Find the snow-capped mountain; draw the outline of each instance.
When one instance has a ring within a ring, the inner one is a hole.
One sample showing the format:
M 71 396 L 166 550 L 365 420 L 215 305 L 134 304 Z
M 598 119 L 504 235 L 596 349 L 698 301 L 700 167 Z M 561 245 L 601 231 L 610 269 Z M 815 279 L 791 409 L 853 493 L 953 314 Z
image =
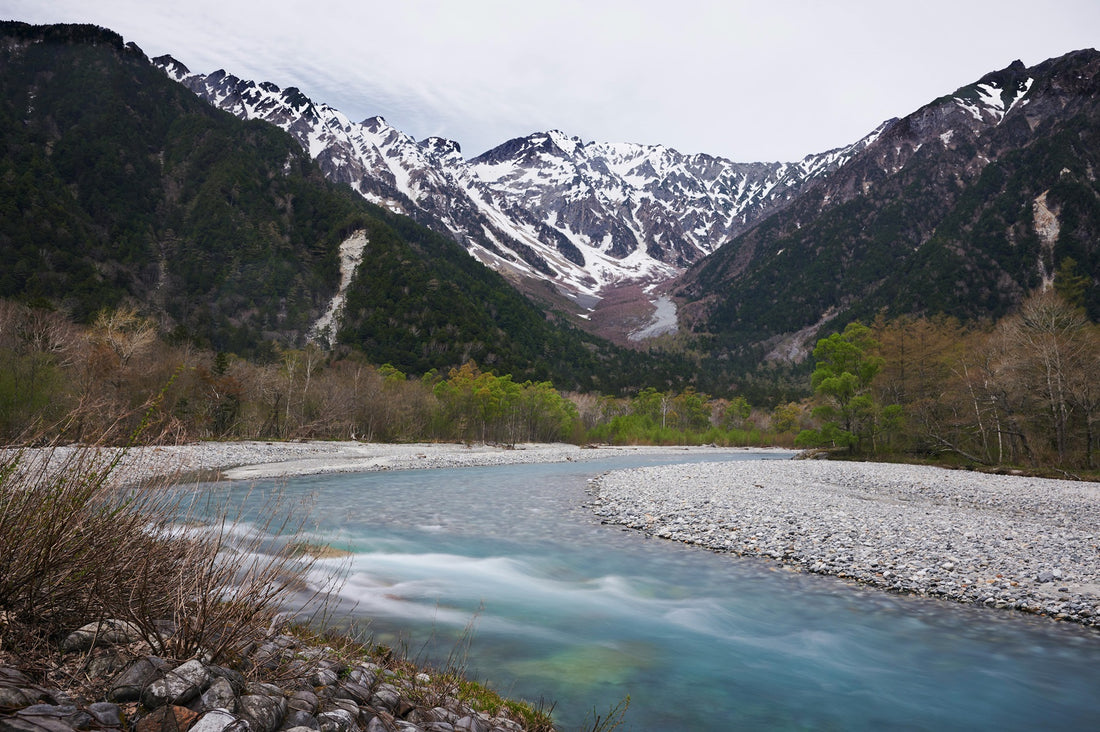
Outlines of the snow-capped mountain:
M 349 184 L 368 200 L 408 215 L 455 238 L 481 261 L 514 277 L 551 281 L 561 293 L 589 306 L 610 287 L 626 283 L 654 284 L 671 278 L 791 200 L 811 182 L 829 174 L 876 139 L 880 130 L 849 147 L 807 157 L 798 163 L 738 163 L 705 154 L 687 155 L 659 145 L 586 142 L 554 130 L 511 140 L 471 160 L 465 160 L 457 143 L 435 137 L 418 141 L 376 116 L 356 123 L 336 109 L 309 99 L 295 88 L 280 89 L 272 83 L 243 80 L 223 71 L 196 75 L 168 55 L 153 60 L 171 77 L 218 107 L 244 119 L 263 119 L 291 132 L 331 179 Z
M 794 202 L 686 271 L 676 282 L 683 323 L 757 357 L 799 360 L 826 329 L 840 329 L 851 319 L 871 320 L 878 315 L 947 313 L 961 319 L 1001 316 L 1019 304 L 1034 288 L 1053 285 L 1056 271 L 1070 259 L 1092 286 L 1100 272 L 1100 211 L 1096 172 L 1100 167 L 1100 52 L 1085 49 L 1027 68 L 1020 60 L 938 99 L 889 124 L 872 144 L 818 184 L 805 188 Z M 1081 304 L 1100 313 L 1100 299 L 1090 294 Z

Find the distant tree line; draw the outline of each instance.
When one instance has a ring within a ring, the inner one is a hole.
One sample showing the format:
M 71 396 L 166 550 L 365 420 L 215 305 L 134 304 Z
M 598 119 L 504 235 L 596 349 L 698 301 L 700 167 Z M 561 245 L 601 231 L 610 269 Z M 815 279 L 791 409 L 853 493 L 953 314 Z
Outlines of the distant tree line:
M 0 444 L 26 443 L 44 435 L 75 440 L 166 442 L 219 439 L 358 439 L 370 441 L 448 440 L 507 444 L 554 441 L 653 444 L 789 445 L 809 414 L 802 406 L 790 402 L 771 411 L 753 408 L 742 396 L 731 400 L 713 398 L 689 388 L 661 392 L 650 386 L 629 397 L 559 391 L 549 380 L 514 380 L 510 374 L 496 374 L 471 361 L 449 370 L 410 375 L 389 364 L 372 364 L 358 351 L 327 351 L 312 343 L 302 348 L 281 348 L 271 360 L 257 362 L 158 335 L 154 322 L 128 307 L 100 310 L 89 326 L 77 325 L 56 311 L 0 299 Z
M 165 442 L 217 439 L 351 439 L 399 442 L 433 440 L 501 443 L 544 442 L 829 447 L 854 456 L 921 459 L 964 465 L 1096 470 L 1100 461 L 1100 330 L 1073 301 L 1072 278 L 1060 288 L 1031 296 L 1018 311 L 994 323 L 965 326 L 950 317 L 877 318 L 869 326 L 856 322 L 816 343 L 811 398 L 752 405 L 743 394 L 720 399 L 690 388 L 662 391 L 649 386 L 626 396 L 560 391 L 549 380 L 519 380 L 481 368 L 472 360 L 449 370 L 410 375 L 389 364 L 371 364 L 359 351 L 327 351 L 314 344 L 278 350 L 274 360 L 256 362 L 160 337 L 153 322 L 128 308 L 100 310 L 89 326 L 76 325 L 56 311 L 0 300 L 0 443 L 23 443 L 43 435 L 78 440 Z
M 829 446 L 868 456 L 910 455 L 975 466 L 1012 466 L 1096 470 L 1100 457 L 1100 326 L 1090 321 L 1079 304 L 1080 283 L 1067 277 L 1058 288 L 1033 294 L 1018 311 L 992 324 L 968 326 L 948 317 L 878 319 L 869 326 L 855 323 L 817 343 L 812 384 L 815 391 L 814 426 L 798 435 L 799 446 Z

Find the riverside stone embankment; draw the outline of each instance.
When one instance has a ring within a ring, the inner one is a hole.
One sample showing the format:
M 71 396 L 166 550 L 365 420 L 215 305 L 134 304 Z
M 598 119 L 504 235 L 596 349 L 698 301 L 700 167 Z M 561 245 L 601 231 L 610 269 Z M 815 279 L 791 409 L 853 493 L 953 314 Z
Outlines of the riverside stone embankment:
M 765 557 L 808 572 L 833 575 L 897 592 L 921 594 L 999 608 L 1009 608 L 1100 628 L 1100 483 L 983 474 L 926 467 L 871 463 L 772 460 L 696 464 L 633 469 L 608 473 L 592 481 L 593 509 L 605 522 L 635 528 L 650 535 L 739 555 Z
M 293 636 L 277 635 L 249 647 L 245 655 L 236 659 L 233 668 L 193 659 L 181 663 L 134 651 L 140 636 L 121 621 L 107 621 L 74 631 L 62 644 L 61 664 L 51 674 L 65 680 L 64 684 L 36 683 L 15 667 L 0 665 L 0 732 L 69 732 L 73 730 L 131 730 L 135 732 L 442 732 L 521 732 L 525 727 L 505 708 L 493 715 L 476 710 L 459 698 L 457 684 L 445 683 L 424 673 L 395 671 L 372 661 L 350 661 L 332 648 L 308 645 Z M 71 683 L 74 678 L 85 679 L 78 689 Z

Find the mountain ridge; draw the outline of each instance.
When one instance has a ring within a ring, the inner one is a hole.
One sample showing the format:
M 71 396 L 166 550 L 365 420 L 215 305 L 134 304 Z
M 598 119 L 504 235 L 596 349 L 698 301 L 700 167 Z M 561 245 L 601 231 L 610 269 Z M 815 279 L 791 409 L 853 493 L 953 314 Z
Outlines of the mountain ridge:
M 677 284 L 677 297 L 694 333 L 714 335 L 732 350 L 776 358 L 784 352 L 803 358 L 823 326 L 838 329 L 851 319 L 906 314 L 950 314 L 967 320 L 1002 316 L 1034 288 L 1051 284 L 1051 274 L 1069 257 L 1092 279 L 1083 303 L 1095 320 L 1100 313 L 1097 241 L 1100 230 L 1100 194 L 1095 175 L 1100 156 L 1100 53 L 1088 48 L 1026 69 L 1019 61 L 933 101 L 889 125 L 879 138 L 827 179 L 803 193 L 799 199 L 696 265 Z M 1058 235 L 1041 246 L 1035 208 L 1049 193 L 1055 219 L 1076 221 L 1076 230 L 1062 226 Z
M 470 361 L 521 380 L 554 380 L 560 387 L 614 392 L 643 383 L 681 383 L 687 370 L 619 350 L 548 315 L 449 238 L 366 201 L 349 188 L 326 178 L 297 141 L 273 124 L 240 119 L 209 104 L 170 79 L 133 44 L 124 44 L 118 34 L 93 26 L 39 26 L 0 22 L 0 262 L 0 297 L 60 310 L 83 324 L 117 308 L 133 308 L 154 321 L 170 340 L 269 362 L 324 335 L 337 353 L 360 351 L 365 358 L 415 375 L 459 367 Z M 325 335 L 315 333 L 319 320 L 331 316 L 335 297 L 344 298 L 339 317 Z M 305 110 L 305 98 L 292 92 L 286 100 Z M 342 251 L 354 235 L 361 244 Z
M 668 306 L 676 300 L 685 348 L 705 361 L 700 378 L 722 381 L 732 370 L 756 368 L 761 362 L 804 360 L 815 338 L 852 320 L 906 314 L 946 314 L 969 320 L 1000 317 L 1035 288 L 1057 284 L 1061 270 L 1073 264 L 1087 281 L 1080 299 L 1092 319 L 1100 318 L 1100 194 L 1095 171 L 1100 165 L 1100 54 L 1087 48 L 1028 68 L 1017 61 L 882 125 L 854 145 L 807 157 L 797 163 L 737 163 L 704 154 L 685 155 L 665 146 L 585 141 L 555 129 L 514 138 L 468 160 L 455 141 L 432 137 L 417 141 L 377 116 L 358 122 L 292 88 L 243 80 L 227 73 L 195 74 L 169 56 L 153 60 L 163 77 L 178 80 L 229 116 L 282 128 L 327 178 L 384 207 L 387 226 L 405 229 L 405 213 L 528 290 L 542 292 L 542 304 L 572 302 L 573 323 L 612 323 L 622 341 L 670 331 Z M 325 286 L 310 295 L 309 313 L 319 315 L 337 284 L 337 241 L 325 256 Z M 137 49 L 114 34 L 109 42 L 117 48 Z M 360 323 L 350 322 L 340 332 L 352 337 Z M 642 306 L 659 307 L 657 320 L 650 319 Z M 406 303 L 410 309 L 424 306 L 423 298 Z
M 450 234 L 484 263 L 509 275 L 513 280 L 534 279 L 549 282 L 586 312 L 611 288 L 623 284 L 650 285 L 670 279 L 772 210 L 784 206 L 805 183 L 832 171 L 869 142 L 877 132 L 852 145 L 806 157 L 797 163 L 738 163 L 705 154 L 685 155 L 661 145 L 587 142 L 555 130 L 512 139 L 467 161 L 457 143 L 436 137 L 418 141 L 388 125 L 379 115 L 356 124 L 331 107 L 305 100 L 295 88 L 283 90 L 269 82 L 246 81 L 220 70 L 207 75 L 195 74 L 169 55 L 154 60 L 167 74 L 217 106 L 243 118 L 261 118 L 288 129 L 332 178 L 346 182 L 367 198 Z

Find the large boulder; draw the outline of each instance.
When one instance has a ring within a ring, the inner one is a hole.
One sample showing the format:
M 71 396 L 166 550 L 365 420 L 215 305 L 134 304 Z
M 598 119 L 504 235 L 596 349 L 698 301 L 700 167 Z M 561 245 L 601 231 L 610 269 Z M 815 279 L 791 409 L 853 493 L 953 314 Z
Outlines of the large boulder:
M 200 695 L 212 682 L 213 676 L 200 660 L 192 659 L 165 673 L 161 677 L 149 683 L 141 692 L 141 702 L 146 708 L 153 709 L 166 705 L 183 705 Z
M 122 703 L 136 701 L 140 699 L 144 689 L 164 672 L 170 668 L 170 664 L 163 659 L 152 656 L 147 656 L 135 660 L 125 667 L 112 682 L 107 694 L 108 701 Z
M 109 619 L 101 621 L 90 623 L 69 634 L 62 642 L 62 652 L 82 652 L 88 650 L 96 645 L 111 645 L 135 642 L 143 639 L 143 634 L 137 626 L 127 621 L 114 619 Z

